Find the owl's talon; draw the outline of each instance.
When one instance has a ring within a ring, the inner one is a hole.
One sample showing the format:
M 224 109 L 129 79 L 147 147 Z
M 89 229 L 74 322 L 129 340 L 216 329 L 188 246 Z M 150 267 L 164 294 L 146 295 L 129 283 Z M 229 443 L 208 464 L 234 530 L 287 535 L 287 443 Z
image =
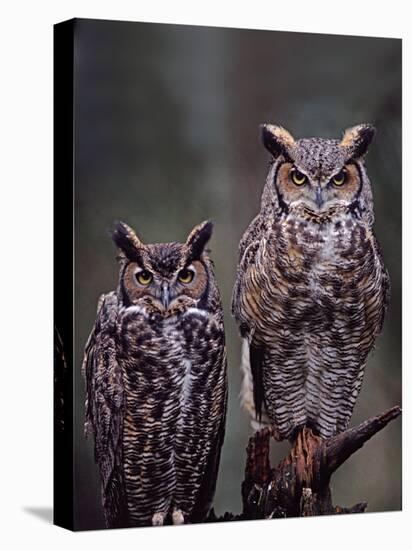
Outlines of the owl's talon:
M 152 519 L 152 526 L 163 526 L 165 517 L 166 514 L 165 514 L 161 512 L 157 512 L 153 514 Z
M 184 517 L 182 511 L 178 509 L 175 509 L 172 514 L 172 519 L 173 525 L 181 525 L 185 523 Z

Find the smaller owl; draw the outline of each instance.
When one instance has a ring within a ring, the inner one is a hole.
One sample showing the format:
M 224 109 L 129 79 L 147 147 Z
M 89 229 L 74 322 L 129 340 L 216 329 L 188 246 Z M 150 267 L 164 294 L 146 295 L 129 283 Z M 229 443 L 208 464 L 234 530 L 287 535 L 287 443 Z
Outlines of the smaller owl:
M 174 524 L 199 522 L 205 519 L 210 509 L 215 490 L 220 454 L 224 436 L 227 394 L 226 355 L 222 308 L 213 266 L 205 247 L 212 234 L 212 222 L 204 222 L 193 229 L 185 243 L 144 244 L 132 229 L 122 222 L 117 224 L 113 237 L 119 251 L 119 281 L 117 289 L 100 298 L 96 321 L 85 349 L 84 370 L 86 385 L 86 431 L 94 434 L 95 458 L 100 470 L 102 486 L 102 498 L 107 526 L 114 527 Z

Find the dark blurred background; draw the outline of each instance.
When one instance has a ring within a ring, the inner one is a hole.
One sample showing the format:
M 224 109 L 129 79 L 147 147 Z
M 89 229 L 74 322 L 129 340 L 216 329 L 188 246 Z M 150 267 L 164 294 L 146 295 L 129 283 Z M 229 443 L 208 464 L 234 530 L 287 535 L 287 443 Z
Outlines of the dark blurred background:
M 366 161 L 374 192 L 377 232 L 392 281 L 391 305 L 384 330 L 368 363 L 363 387 L 352 421 L 352 425 L 401 402 L 401 40 L 105 21 L 77 20 L 75 28 L 75 274 L 76 278 L 75 371 L 75 477 L 76 527 L 82 529 L 103 527 L 98 472 L 94 463 L 92 442 L 83 438 L 84 386 L 80 371 L 84 345 L 95 318 L 96 303 L 100 294 L 115 288 L 117 280 L 115 250 L 107 231 L 115 220 L 122 219 L 134 227 L 145 242 L 183 241 L 192 227 L 208 217 L 216 221 L 211 247 L 223 300 L 228 349 L 230 394 L 227 428 L 215 501 L 216 514 L 241 511 L 240 485 L 243 478 L 245 449 L 250 432 L 248 419 L 239 407 L 239 340 L 236 327 L 229 313 L 240 236 L 258 210 L 269 158 L 259 141 L 258 125 L 265 121 L 284 125 L 297 137 L 340 137 L 344 128 L 363 122 L 372 122 L 379 130 Z M 370 441 L 342 467 L 332 479 L 333 503 L 345 506 L 367 499 L 369 512 L 401 509 L 401 423 L 399 419 Z M 288 443 L 273 444 L 273 462 L 277 462 L 287 453 Z

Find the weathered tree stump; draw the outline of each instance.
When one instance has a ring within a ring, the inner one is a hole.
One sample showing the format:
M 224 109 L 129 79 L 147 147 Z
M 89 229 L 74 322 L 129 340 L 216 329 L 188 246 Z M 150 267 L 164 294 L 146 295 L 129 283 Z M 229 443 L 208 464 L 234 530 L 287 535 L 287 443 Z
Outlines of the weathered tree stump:
M 309 516 L 365 512 L 367 502 L 359 503 L 350 508 L 343 508 L 332 504 L 330 481 L 332 474 L 354 453 L 368 440 L 401 414 L 401 409 L 397 406 L 378 416 L 370 418 L 358 426 L 328 439 L 322 439 L 307 428 L 303 428 L 294 439 L 289 455 L 274 468 L 271 467 L 269 455 L 271 437 L 277 437 L 269 428 L 256 433 L 249 441 L 244 480 L 242 486 L 243 511 L 241 516 L 232 519 L 256 519 Z

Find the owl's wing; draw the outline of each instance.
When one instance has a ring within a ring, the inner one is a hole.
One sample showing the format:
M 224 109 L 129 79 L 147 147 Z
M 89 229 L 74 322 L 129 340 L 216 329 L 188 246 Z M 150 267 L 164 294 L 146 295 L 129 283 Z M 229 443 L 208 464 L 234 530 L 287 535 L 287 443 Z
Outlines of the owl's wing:
M 245 232 L 239 244 L 239 261 L 234 289 L 232 297 L 232 313 L 239 324 L 241 335 L 243 339 L 241 368 L 242 374 L 241 402 L 244 408 L 248 411 L 252 418 L 252 427 L 259 429 L 269 423 L 264 411 L 264 395 L 262 369 L 264 351 L 262 347 L 253 337 L 253 321 L 246 312 L 242 298 L 247 294 L 246 281 L 250 268 L 254 266 L 256 253 L 261 243 L 261 233 L 262 221 L 259 214 L 253 220 Z
M 382 283 L 381 282 L 382 290 L 382 306 L 379 327 L 378 332 L 380 333 L 382 330 L 384 321 L 389 304 L 390 296 L 390 279 L 388 271 L 385 266 L 384 263 L 382 251 L 379 243 L 377 240 L 375 235 L 372 236 L 375 238 L 375 248 L 377 259 L 380 265 L 381 269 Z
M 254 261 L 255 254 L 260 244 L 260 233 L 261 219 L 259 214 L 252 221 L 244 233 L 239 244 L 239 257 L 235 283 L 232 295 L 232 301 L 231 306 L 232 314 L 240 325 L 247 320 L 244 318 L 241 297 L 244 287 L 244 280 L 245 274 L 248 268 Z
M 227 377 L 227 361 L 224 334 L 223 319 L 221 319 L 220 326 L 220 337 L 216 342 L 220 351 L 216 360 L 220 365 L 219 372 L 221 372 L 223 378 L 220 387 L 222 392 L 216 403 L 211 406 L 211 414 L 216 414 L 219 418 L 214 436 L 213 442 L 210 449 L 206 466 L 203 477 L 202 484 L 199 490 L 195 506 L 192 513 L 192 522 L 203 521 L 206 517 L 210 510 L 215 492 L 221 453 L 223 443 L 225 434 L 225 427 L 227 407 L 228 390 Z
M 97 316 L 94 327 L 86 344 L 83 365 L 83 373 L 86 384 L 86 399 L 85 406 L 86 410 L 85 431 L 86 435 L 93 433 L 95 458 L 100 470 L 102 485 L 102 499 L 106 522 L 109 527 L 117 527 L 124 526 L 126 521 L 126 503 L 122 470 L 122 433 L 124 402 L 123 384 L 121 370 L 117 361 L 116 346 L 116 323 L 118 308 L 118 301 L 115 293 L 110 293 L 101 297 L 99 301 Z

